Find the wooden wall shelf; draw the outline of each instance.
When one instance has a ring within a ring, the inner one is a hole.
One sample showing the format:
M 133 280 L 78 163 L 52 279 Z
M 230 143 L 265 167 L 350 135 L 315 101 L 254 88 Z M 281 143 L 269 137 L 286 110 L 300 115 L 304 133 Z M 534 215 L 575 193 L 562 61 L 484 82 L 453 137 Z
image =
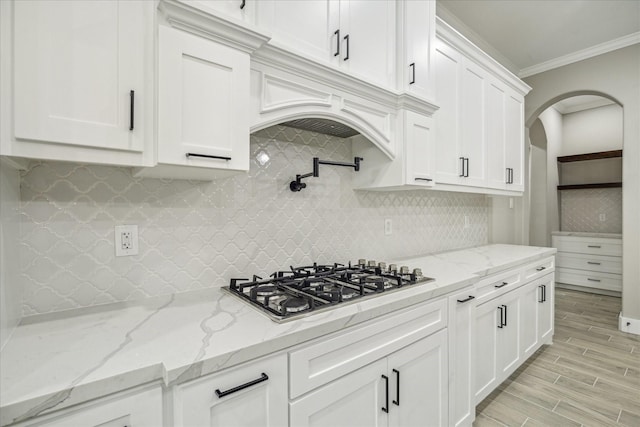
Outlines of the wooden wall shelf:
M 583 154 L 557 157 L 557 161 L 561 163 L 581 161 L 592 160 L 604 159 L 611 158 L 622 157 L 623 150 L 611 150 L 613 151 L 608 151 Z
M 610 183 L 602 183 L 582 184 L 560 185 L 557 186 L 557 190 L 561 190 L 584 189 L 607 188 L 622 188 L 622 182 L 612 182 Z

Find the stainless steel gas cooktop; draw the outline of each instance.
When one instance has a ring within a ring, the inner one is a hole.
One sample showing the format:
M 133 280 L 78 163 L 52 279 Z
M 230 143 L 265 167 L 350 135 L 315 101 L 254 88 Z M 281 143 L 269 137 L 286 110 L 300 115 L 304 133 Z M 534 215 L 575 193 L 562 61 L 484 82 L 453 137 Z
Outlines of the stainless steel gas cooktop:
M 229 286 L 223 288 L 259 309 L 275 321 L 280 322 L 296 318 L 385 293 L 407 288 L 434 280 L 423 276 L 421 270 L 416 268 L 410 271 L 408 267 L 360 259 L 355 265 L 347 264 L 319 265 L 315 263 L 310 266 L 292 267 L 288 270 L 275 272 L 267 279 L 254 275 L 252 279 L 232 278 Z

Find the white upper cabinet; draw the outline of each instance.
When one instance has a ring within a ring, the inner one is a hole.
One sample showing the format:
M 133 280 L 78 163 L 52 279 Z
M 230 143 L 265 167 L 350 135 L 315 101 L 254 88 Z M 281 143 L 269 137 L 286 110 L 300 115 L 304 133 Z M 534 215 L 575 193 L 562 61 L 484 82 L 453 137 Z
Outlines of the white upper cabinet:
M 3 145 L 2 154 L 63 160 L 78 160 L 90 162 L 139 163 L 148 137 L 147 122 L 150 118 L 151 106 L 149 102 L 153 76 L 150 72 L 152 21 L 153 5 L 145 1 L 18 1 L 3 5 L 3 25 L 13 25 L 13 65 L 10 69 L 13 75 L 13 104 L 12 109 L 14 142 Z M 4 12 L 13 7 L 13 21 L 9 23 Z M 104 154 L 104 150 L 117 150 L 119 154 Z M 3 61 L 9 61 L 3 43 Z M 134 157 L 123 157 L 126 152 L 138 154 Z M 3 122 L 10 120 L 5 115 Z
M 462 71 L 461 94 L 461 146 L 459 154 L 461 170 L 461 184 L 471 186 L 482 187 L 486 186 L 486 145 L 485 132 L 486 118 L 484 101 L 485 95 L 486 73 L 481 68 L 466 59 Z
M 314 0 L 306 1 L 271 0 L 259 3 L 258 18 L 259 25 L 273 34 L 271 43 L 296 53 L 340 68 L 352 75 L 386 88 L 392 87 L 395 83 L 395 29 L 395 1 L 391 0 L 368 1 L 364 0 Z
M 255 23 L 255 16 L 256 2 L 259 0 L 178 0 L 183 3 L 209 13 L 218 14 L 247 22 L 252 24 Z
M 406 184 L 412 185 L 429 186 L 434 186 L 434 174 L 435 162 L 434 151 L 433 119 L 410 111 L 405 111 L 405 152 L 406 174 Z
M 174 29 L 162 26 L 159 30 L 158 136 L 157 157 L 158 167 L 140 170 L 138 175 L 201 179 L 213 178 L 221 172 L 244 171 L 249 170 L 249 124 L 246 112 L 249 101 L 249 55 L 233 48 Z
M 494 80 L 490 80 L 487 85 L 486 102 L 486 113 L 487 117 L 486 126 L 486 131 L 488 155 L 487 160 L 488 181 L 487 185 L 491 188 L 504 189 L 509 179 L 509 172 L 506 165 L 505 140 L 505 127 L 506 121 L 505 110 L 505 106 L 507 95 L 504 86 Z
M 431 66 L 433 47 L 435 36 L 435 1 L 415 1 L 407 0 L 398 2 L 400 13 L 399 19 L 401 20 L 403 53 L 402 57 L 398 58 L 400 83 L 400 89 L 426 99 L 431 99 L 433 95 L 433 79 L 431 73 Z
M 510 171 L 510 175 L 507 184 L 507 190 L 524 191 L 524 97 L 512 91 L 506 98 L 505 109 L 505 165 Z

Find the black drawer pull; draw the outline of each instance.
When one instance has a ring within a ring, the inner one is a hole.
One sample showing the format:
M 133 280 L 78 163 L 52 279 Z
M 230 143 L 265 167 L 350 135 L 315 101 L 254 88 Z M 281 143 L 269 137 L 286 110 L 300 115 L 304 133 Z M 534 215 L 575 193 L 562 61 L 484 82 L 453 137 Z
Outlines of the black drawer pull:
M 186 153 L 186 156 L 187 158 L 192 157 L 211 158 L 212 159 L 219 159 L 228 161 L 231 160 L 231 157 L 219 156 L 212 155 L 208 155 L 193 153 Z
M 412 71 L 412 78 L 410 82 L 409 83 L 410 85 L 415 83 L 415 63 L 411 63 L 410 65 L 409 63 L 409 67 L 411 67 Z
M 544 266 L 536 268 L 536 271 L 542 271 L 546 269 L 546 268 L 547 267 Z
M 343 60 L 344 61 L 350 60 L 349 59 L 349 41 L 350 39 L 348 34 L 343 38 L 346 42 L 346 54 Z
M 393 373 L 395 373 L 397 377 L 396 386 L 396 400 L 393 400 L 392 403 L 398 406 L 400 406 L 400 397 L 399 399 L 400 393 L 400 374 L 398 370 L 394 369 L 393 368 Z
M 463 157 L 459 157 L 459 160 L 461 160 L 461 174 L 458 176 L 462 177 L 465 177 L 465 158 Z
M 244 8 L 246 4 L 246 0 L 242 0 L 241 2 L 240 9 L 244 9 Z
M 215 390 L 215 394 L 216 394 L 218 398 L 221 398 L 239 391 L 257 384 L 268 380 L 269 378 L 265 373 L 261 373 L 261 377 L 241 385 L 225 391 L 221 391 L 218 389 Z
M 465 303 L 474 299 L 475 299 L 475 296 L 468 296 L 468 298 L 462 300 L 458 299 L 457 302 L 460 303 Z
M 335 31 L 334 34 L 336 37 L 336 51 L 334 54 L 334 56 L 339 56 L 340 54 L 340 31 L 339 29 Z
M 389 383 L 388 378 L 386 375 L 382 375 L 382 377 L 385 381 L 385 406 L 381 408 L 383 412 L 388 413 L 389 411 Z
M 589 261 L 586 263 L 593 265 L 601 265 L 601 263 L 599 262 L 593 262 Z
M 414 178 L 414 180 L 419 181 L 425 181 L 429 182 L 433 181 L 433 179 L 425 178 L 421 178 L 417 177 L 419 178 Z
M 587 278 L 588 281 L 598 282 L 602 282 L 600 281 L 602 280 L 598 279 Z
M 495 288 L 501 288 L 509 284 L 507 283 L 509 282 L 503 282 L 499 285 L 494 285 Z
M 129 130 L 132 131 L 134 130 L 134 98 L 135 94 L 134 90 L 130 90 L 130 125 Z
M 601 245 L 588 245 L 588 248 L 601 248 Z

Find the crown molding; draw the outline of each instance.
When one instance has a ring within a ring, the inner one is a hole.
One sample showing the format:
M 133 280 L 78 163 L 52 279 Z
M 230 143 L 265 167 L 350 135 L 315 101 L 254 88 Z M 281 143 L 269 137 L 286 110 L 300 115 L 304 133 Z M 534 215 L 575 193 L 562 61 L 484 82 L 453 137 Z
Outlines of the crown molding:
M 524 78 L 547 71 L 597 56 L 632 45 L 640 43 L 640 32 L 637 32 L 606 42 L 547 61 L 522 69 L 518 74 L 519 78 Z

